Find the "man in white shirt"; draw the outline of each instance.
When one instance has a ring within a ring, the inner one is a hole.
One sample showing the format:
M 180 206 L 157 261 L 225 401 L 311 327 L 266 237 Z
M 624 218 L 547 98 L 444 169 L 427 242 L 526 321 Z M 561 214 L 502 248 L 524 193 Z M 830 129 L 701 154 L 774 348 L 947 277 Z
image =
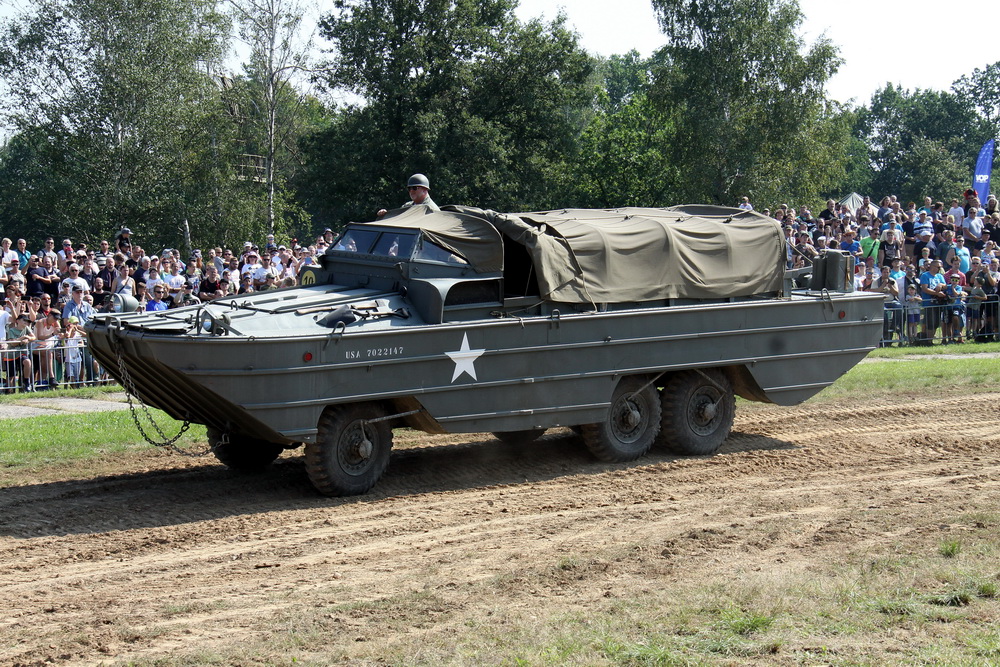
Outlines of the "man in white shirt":
M 13 316 L 10 311 L 5 308 L 0 310 L 0 349 L 3 349 L 3 343 L 6 339 L 6 332 L 8 327 L 13 320 Z
M 965 211 L 963 207 L 959 205 L 959 201 L 957 198 L 951 200 L 948 215 L 953 215 L 956 224 L 960 224 L 966 216 L 965 215 Z
M 249 275 L 252 279 L 257 270 L 261 268 L 261 265 L 258 260 L 259 259 L 258 254 L 254 251 L 251 250 L 245 254 L 245 263 L 240 267 L 240 277 Z
M 267 277 L 270 276 L 276 279 L 281 273 L 272 265 L 271 257 L 266 253 L 260 258 L 261 266 L 252 274 L 254 287 L 258 290 L 266 284 Z
M 19 265 L 19 258 L 16 251 L 12 249 L 12 241 L 8 238 L 3 238 L 0 242 L 0 262 L 4 268 L 9 270 L 13 264 L 18 263 Z
M 970 207 L 968 214 L 962 221 L 962 226 L 964 238 L 968 241 L 975 242 L 981 240 L 983 229 L 983 221 L 978 215 L 978 210 L 974 207 Z
M 65 293 L 72 293 L 74 286 L 79 286 L 81 291 L 85 293 L 89 292 L 89 285 L 86 280 L 80 277 L 80 267 L 74 263 L 68 266 L 67 271 L 68 276 L 62 280 L 60 285 L 61 289 Z
M 170 261 L 169 266 L 169 273 L 162 278 L 168 290 L 168 297 L 178 304 L 184 293 L 185 277 L 179 273 L 179 267 L 177 261 Z

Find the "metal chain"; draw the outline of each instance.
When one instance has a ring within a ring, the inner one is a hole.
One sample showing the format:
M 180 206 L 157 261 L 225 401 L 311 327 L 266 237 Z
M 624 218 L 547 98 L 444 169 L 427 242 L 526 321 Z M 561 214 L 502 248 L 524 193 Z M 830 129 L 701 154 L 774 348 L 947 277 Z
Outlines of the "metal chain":
M 211 446 L 200 452 L 190 452 L 177 447 L 175 443 L 190 428 L 191 422 L 185 418 L 179 431 L 176 435 L 169 439 L 156 422 L 146 405 L 139 396 L 129 374 L 122 350 L 123 345 L 120 341 L 116 341 L 115 349 L 117 361 L 131 416 L 135 426 L 146 442 L 153 446 L 167 448 L 183 456 L 196 457 L 206 456 L 212 452 Z M 163 440 L 159 442 L 152 439 L 143 427 L 132 399 L 134 395 L 147 420 Z

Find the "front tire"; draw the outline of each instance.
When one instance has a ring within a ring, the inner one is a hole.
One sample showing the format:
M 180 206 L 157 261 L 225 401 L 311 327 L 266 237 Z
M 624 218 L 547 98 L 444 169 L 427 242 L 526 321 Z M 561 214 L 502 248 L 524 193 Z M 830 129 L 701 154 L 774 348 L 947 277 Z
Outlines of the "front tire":
M 219 461 L 231 469 L 243 472 L 260 472 L 266 469 L 281 454 L 284 449 L 282 445 L 238 434 L 229 434 L 228 439 L 224 439 L 222 431 L 208 426 L 207 431 L 208 441 L 213 453 Z
M 331 496 L 343 496 L 363 494 L 373 487 L 387 467 L 392 445 L 392 432 L 388 421 L 371 421 L 385 416 L 384 410 L 377 402 L 328 406 L 320 417 L 316 441 L 305 445 L 306 470 L 311 482 L 320 493 Z
M 614 391 L 608 416 L 603 423 L 581 425 L 580 431 L 586 445 L 594 456 L 605 462 L 623 462 L 635 460 L 649 451 L 659 431 L 661 410 L 659 397 L 653 384 L 646 386 L 648 379 L 640 376 L 622 378 Z
M 683 371 L 671 375 L 661 391 L 662 411 L 661 427 L 658 442 L 671 452 L 683 455 L 709 455 L 715 453 L 731 432 L 735 410 L 735 401 L 731 383 L 724 373 L 716 369 L 709 369 L 703 372 Z

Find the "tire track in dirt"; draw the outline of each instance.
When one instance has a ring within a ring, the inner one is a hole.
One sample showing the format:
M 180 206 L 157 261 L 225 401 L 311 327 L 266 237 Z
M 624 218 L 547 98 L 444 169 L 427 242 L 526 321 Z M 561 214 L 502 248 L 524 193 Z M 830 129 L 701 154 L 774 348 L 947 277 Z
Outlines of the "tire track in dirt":
M 504 446 L 488 437 L 402 438 L 404 449 L 395 453 L 387 476 L 372 495 L 354 499 L 317 498 L 304 483 L 301 460 L 286 456 L 265 479 L 250 482 L 217 466 L 185 463 L 185 467 L 0 490 L 0 558 L 11 566 L 0 574 L 0 594 L 15 601 L 0 630 L 10 641 L 0 649 L 0 662 L 34 664 L 46 661 L 84 664 L 162 654 L 191 642 L 232 645 L 255 637 L 254 615 L 294 616 L 304 609 L 363 605 L 339 614 L 354 632 L 366 633 L 364 603 L 428 591 L 447 602 L 451 613 L 472 615 L 495 596 L 531 590 L 533 598 L 562 604 L 566 590 L 550 590 L 546 581 L 564 560 L 601 563 L 580 586 L 585 599 L 602 595 L 619 580 L 651 576 L 693 576 L 720 561 L 741 562 L 802 550 L 816 552 L 894 536 L 884 525 L 886 513 L 904 516 L 923 504 L 960 511 L 971 491 L 995 504 L 1000 494 L 1000 474 L 995 407 L 955 424 L 950 415 L 972 397 L 945 397 L 924 402 L 919 410 L 905 401 L 755 411 L 738 418 L 735 434 L 715 457 L 680 458 L 658 453 L 630 465 L 593 463 L 575 438 L 559 431 L 530 446 Z M 974 397 L 979 405 L 992 406 L 997 393 Z M 917 530 L 918 522 L 902 521 L 891 530 Z

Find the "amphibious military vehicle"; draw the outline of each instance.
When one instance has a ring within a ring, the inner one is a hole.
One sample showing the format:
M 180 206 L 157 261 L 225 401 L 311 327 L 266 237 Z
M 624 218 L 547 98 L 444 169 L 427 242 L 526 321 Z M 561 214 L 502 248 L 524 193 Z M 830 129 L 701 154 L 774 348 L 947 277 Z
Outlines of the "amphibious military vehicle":
M 89 346 L 102 365 L 140 399 L 180 420 L 206 425 L 215 456 L 233 469 L 263 469 L 285 449 L 304 446 L 307 473 L 318 491 L 335 496 L 369 491 L 388 465 L 393 428 L 407 426 L 431 433 L 489 431 L 502 440 L 530 441 L 552 427 L 572 426 L 597 459 L 628 462 L 645 454 L 655 443 L 680 454 L 712 454 L 726 438 L 733 422 L 734 396 L 786 405 L 801 402 L 833 382 L 872 350 L 881 335 L 882 295 L 851 292 L 851 258 L 828 251 L 806 276 L 785 270 L 787 245 L 776 221 L 753 212 L 709 206 L 685 206 L 661 209 L 569 210 L 508 214 L 451 206 L 436 212 L 417 206 L 392 212 L 376 222 L 350 224 L 317 265 L 302 273 L 300 287 L 237 296 L 164 312 L 107 314 L 88 323 Z

